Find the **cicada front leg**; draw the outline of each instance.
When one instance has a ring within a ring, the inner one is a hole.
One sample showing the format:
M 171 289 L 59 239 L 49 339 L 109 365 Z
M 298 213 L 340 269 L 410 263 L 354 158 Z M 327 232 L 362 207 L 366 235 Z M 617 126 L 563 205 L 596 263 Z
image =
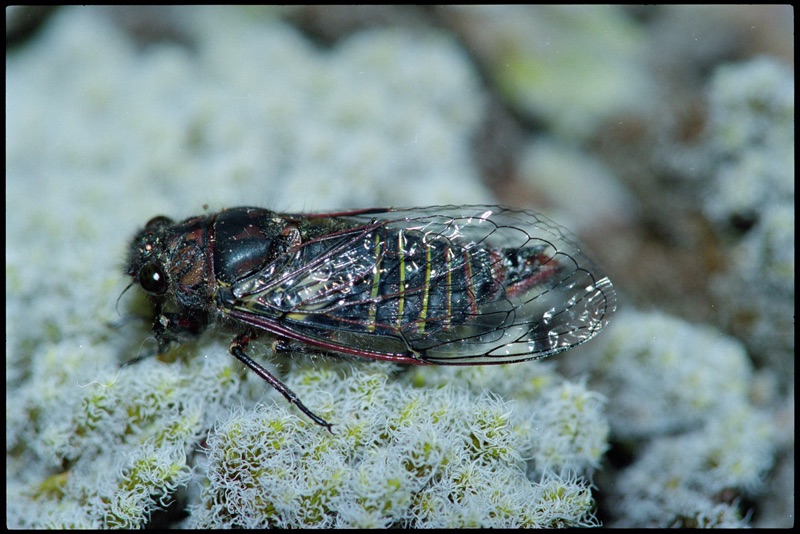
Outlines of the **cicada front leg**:
M 155 337 L 158 343 L 158 350 L 159 354 L 163 354 L 168 350 L 170 345 L 175 342 L 182 343 L 196 339 L 205 327 L 206 322 L 194 316 L 171 313 L 159 313 L 154 320 L 153 331 Z

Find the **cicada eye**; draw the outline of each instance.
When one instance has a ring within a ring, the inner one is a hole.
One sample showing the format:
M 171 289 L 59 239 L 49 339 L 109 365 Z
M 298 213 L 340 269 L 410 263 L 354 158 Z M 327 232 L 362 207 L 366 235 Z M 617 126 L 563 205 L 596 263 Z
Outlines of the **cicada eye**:
M 139 272 L 138 278 L 141 286 L 145 291 L 153 295 L 163 295 L 168 290 L 168 283 L 166 274 L 163 268 L 157 262 L 149 262 L 143 266 Z
M 145 226 L 145 230 L 152 231 L 162 227 L 166 227 L 171 225 L 175 222 L 173 220 L 165 216 L 156 216 L 151 219 L 147 222 Z

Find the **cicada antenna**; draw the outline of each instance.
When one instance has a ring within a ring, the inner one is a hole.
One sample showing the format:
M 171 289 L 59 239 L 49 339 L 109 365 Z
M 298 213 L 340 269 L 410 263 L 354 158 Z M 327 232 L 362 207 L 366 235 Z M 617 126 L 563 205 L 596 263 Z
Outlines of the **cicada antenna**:
M 117 299 L 116 303 L 115 304 L 115 310 L 117 311 L 118 315 L 122 316 L 122 315 L 119 310 L 119 303 L 122 297 L 128 289 L 129 289 L 135 284 L 132 280 L 128 285 L 121 293 Z

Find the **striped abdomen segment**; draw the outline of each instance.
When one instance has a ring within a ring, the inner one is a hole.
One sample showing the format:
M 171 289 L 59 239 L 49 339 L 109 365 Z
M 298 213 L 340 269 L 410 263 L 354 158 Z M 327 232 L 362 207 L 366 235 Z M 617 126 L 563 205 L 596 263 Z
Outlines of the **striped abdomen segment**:
M 368 285 L 368 302 L 363 325 L 368 332 L 391 334 L 400 331 L 408 335 L 422 335 L 448 329 L 453 325 L 464 324 L 479 313 L 479 306 L 492 298 L 496 290 L 486 252 L 479 249 L 468 249 L 440 235 L 425 234 L 411 230 L 388 231 L 382 228 L 370 233 L 372 252 L 377 261 L 370 280 L 364 279 L 361 284 Z

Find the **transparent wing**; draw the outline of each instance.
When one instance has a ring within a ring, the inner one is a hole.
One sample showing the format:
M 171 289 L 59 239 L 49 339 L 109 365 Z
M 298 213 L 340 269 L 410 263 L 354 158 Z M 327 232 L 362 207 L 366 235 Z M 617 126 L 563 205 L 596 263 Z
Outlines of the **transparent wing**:
M 299 245 L 278 272 L 260 273 L 233 288 L 241 304 L 236 308 L 240 314 L 248 314 L 248 322 L 310 344 L 350 354 L 419 363 L 455 365 L 505 363 L 545 357 L 573 347 L 594 337 L 608 322 L 617 304 L 613 285 L 582 252 L 576 240 L 561 226 L 534 212 L 489 206 L 445 206 L 409 209 L 382 209 L 304 216 L 312 218 L 334 217 L 348 228 Z

